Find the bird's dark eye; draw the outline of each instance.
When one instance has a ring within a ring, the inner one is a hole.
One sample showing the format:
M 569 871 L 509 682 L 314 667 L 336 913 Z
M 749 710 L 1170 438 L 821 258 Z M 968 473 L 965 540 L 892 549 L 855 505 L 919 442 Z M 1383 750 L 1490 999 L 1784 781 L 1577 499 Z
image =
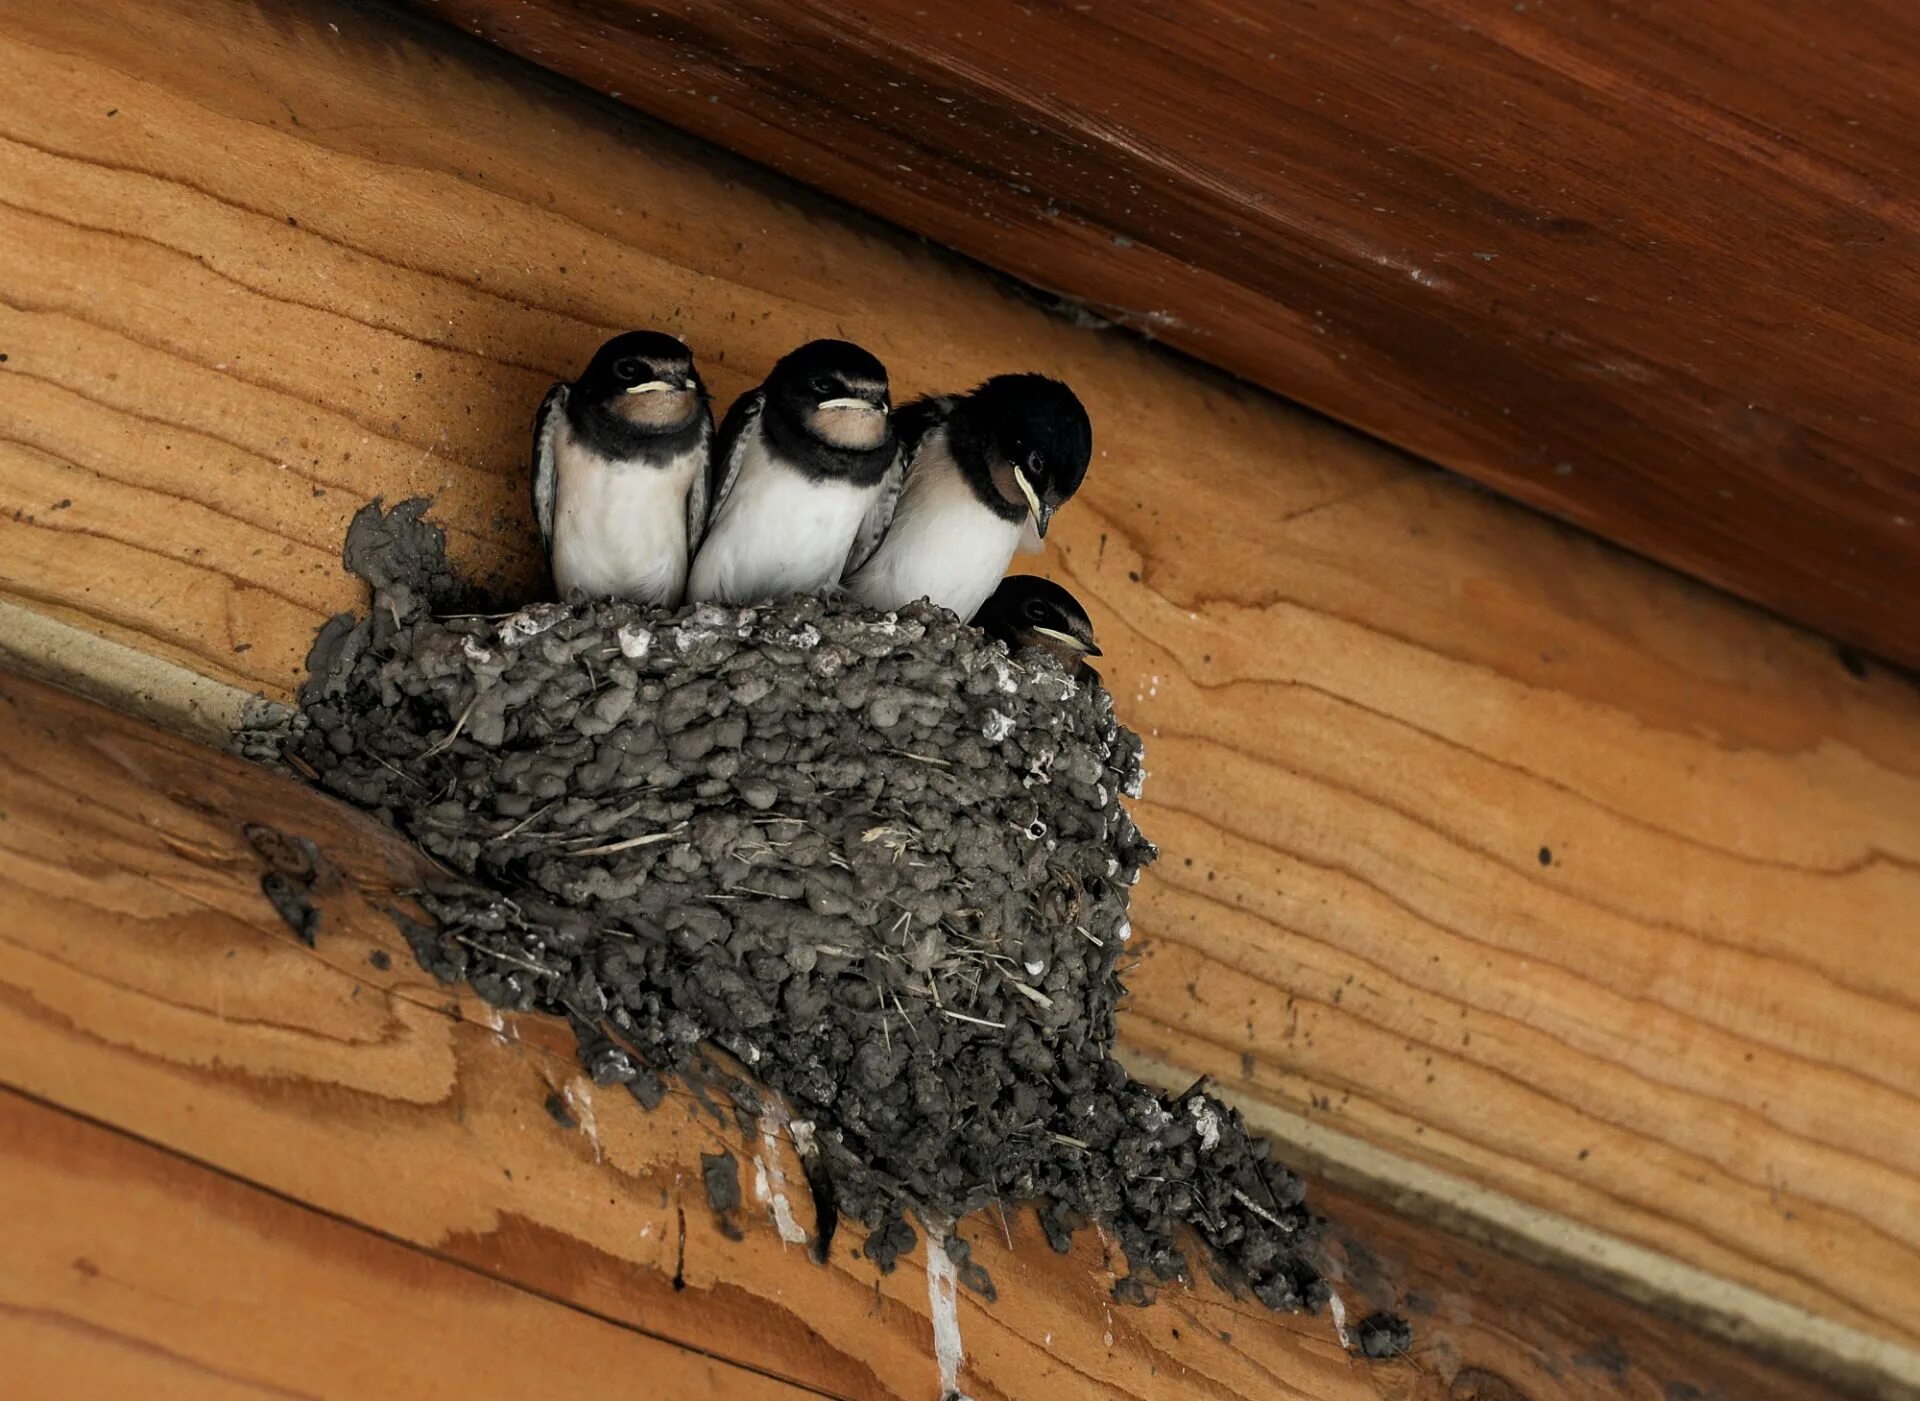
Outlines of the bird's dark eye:
M 637 359 L 629 357 L 616 360 L 611 367 L 613 375 L 619 382 L 629 384 L 639 382 L 642 374 L 642 366 Z
M 836 386 L 832 381 L 824 377 L 816 377 L 811 381 L 810 388 L 814 395 L 822 399 L 833 397 Z
M 1028 599 L 1023 606 L 1023 614 L 1029 622 L 1042 623 L 1047 619 L 1047 609 L 1038 599 Z
M 1044 473 L 1044 455 L 1040 450 L 1036 449 L 1026 455 L 1026 464 L 1029 472 L 1036 475 Z

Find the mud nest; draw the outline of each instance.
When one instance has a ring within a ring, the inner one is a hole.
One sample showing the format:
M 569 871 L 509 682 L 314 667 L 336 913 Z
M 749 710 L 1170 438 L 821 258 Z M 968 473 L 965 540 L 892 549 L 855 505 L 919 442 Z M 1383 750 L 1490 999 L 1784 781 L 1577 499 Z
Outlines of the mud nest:
M 1032 1205 L 1057 1250 L 1089 1219 L 1114 1232 L 1133 1271 L 1116 1293 L 1142 1303 L 1154 1282 L 1186 1275 L 1185 1227 L 1205 1242 L 1210 1272 L 1276 1308 L 1315 1307 L 1327 1294 L 1307 1256 L 1315 1230 L 1297 1179 L 1204 1087 L 1169 1097 L 1132 1080 L 1112 1056 L 1131 887 L 1155 853 L 1120 801 L 1142 782 L 1140 740 L 1115 720 L 1111 697 L 924 604 L 891 615 L 809 597 L 756 608 L 649 609 L 621 603 L 544 604 L 503 615 L 466 614 L 435 530 L 412 501 L 387 514 L 369 506 L 350 530 L 346 561 L 374 590 L 367 616 L 334 618 L 317 639 L 297 721 L 278 743 L 293 766 L 399 829 L 456 876 L 421 894 L 438 924 L 407 929 L 421 964 L 502 1007 L 567 1016 L 590 1076 L 656 1106 L 670 1077 L 728 1080 L 739 1114 L 784 1114 L 815 1194 L 822 1254 L 842 1211 L 869 1228 L 865 1250 L 885 1269 L 916 1240 L 910 1217 L 946 1237 L 975 1288 L 954 1224 L 990 1203 Z

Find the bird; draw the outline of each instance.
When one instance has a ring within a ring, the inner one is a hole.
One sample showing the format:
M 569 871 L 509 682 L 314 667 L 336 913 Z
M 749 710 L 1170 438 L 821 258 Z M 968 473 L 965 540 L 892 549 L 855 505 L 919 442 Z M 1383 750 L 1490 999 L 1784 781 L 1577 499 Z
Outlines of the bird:
M 1067 674 L 1080 681 L 1098 681 L 1098 675 L 1085 658 L 1102 656 L 1086 611 L 1067 589 L 1039 576 L 1017 575 L 1004 578 L 972 618 L 972 624 L 1005 644 L 1011 654 L 1034 648 L 1053 656 Z
M 631 331 L 603 343 L 576 381 L 553 385 L 535 417 L 532 482 L 533 509 L 558 593 L 563 599 L 575 590 L 595 598 L 617 598 L 670 607 L 681 602 L 688 571 L 691 498 L 707 467 L 713 428 L 708 396 L 686 344 L 659 331 Z
M 923 398 L 907 404 L 897 414 L 904 482 L 888 527 L 869 556 L 853 559 L 845 585 L 849 597 L 876 609 L 894 609 L 923 597 L 963 618 L 973 617 L 1004 575 L 1017 548 L 1039 551 L 1052 516 L 1081 486 L 1092 454 L 1092 429 L 1085 407 L 1066 384 L 1037 373 L 995 375 L 966 395 Z
M 885 529 L 901 484 L 887 371 L 879 360 L 863 348 L 842 340 L 814 340 L 790 352 L 774 365 L 763 384 L 733 403 L 722 422 L 701 495 L 704 525 L 689 579 L 688 601 L 748 604 L 802 593 L 837 594 L 850 556 L 869 553 Z

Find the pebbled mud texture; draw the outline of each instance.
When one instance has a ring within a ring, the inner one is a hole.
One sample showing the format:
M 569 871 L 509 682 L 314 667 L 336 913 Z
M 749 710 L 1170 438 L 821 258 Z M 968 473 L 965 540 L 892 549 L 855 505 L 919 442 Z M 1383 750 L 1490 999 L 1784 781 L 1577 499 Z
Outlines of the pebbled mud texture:
M 1189 1230 L 1208 1246 L 1210 1270 L 1276 1308 L 1317 1307 L 1327 1293 L 1308 1259 L 1316 1230 L 1297 1179 L 1204 1088 L 1169 1097 L 1131 1080 L 1112 1056 L 1131 887 L 1154 854 L 1121 802 L 1142 780 L 1140 741 L 1114 719 L 1112 699 L 924 604 L 890 615 L 808 597 L 756 608 L 648 609 L 621 603 L 538 604 L 505 616 L 450 615 L 459 593 L 420 501 L 355 518 L 345 558 L 374 591 L 367 616 L 332 619 L 317 638 L 299 717 L 277 743 L 292 766 L 400 829 L 455 876 L 420 897 L 439 923 L 406 931 L 423 966 L 505 1008 L 548 1010 L 572 1021 L 589 1075 L 656 1106 L 669 1079 L 727 1086 L 747 1111 L 787 1115 L 827 1235 L 836 1208 L 869 1228 L 864 1250 L 883 1271 L 916 1243 L 909 1216 L 942 1235 L 988 1203 L 1033 1204 L 1056 1249 L 1090 1219 L 1108 1224 L 1134 1272 L 1134 1285 L 1186 1276 Z M 736 1068 L 775 1094 L 784 1108 L 738 1079 Z
M 287 835 L 263 824 L 247 823 L 242 832 L 267 866 L 260 883 L 263 894 L 295 935 L 309 947 L 315 946 L 323 911 L 312 902 L 312 892 L 320 874 L 320 859 L 316 845 L 306 838 Z
M 1410 1350 L 1412 1342 L 1412 1329 L 1405 1319 L 1391 1312 L 1381 1311 L 1370 1315 L 1360 1322 L 1354 1331 L 1355 1343 L 1361 1354 L 1370 1359 L 1388 1359 L 1404 1355 Z

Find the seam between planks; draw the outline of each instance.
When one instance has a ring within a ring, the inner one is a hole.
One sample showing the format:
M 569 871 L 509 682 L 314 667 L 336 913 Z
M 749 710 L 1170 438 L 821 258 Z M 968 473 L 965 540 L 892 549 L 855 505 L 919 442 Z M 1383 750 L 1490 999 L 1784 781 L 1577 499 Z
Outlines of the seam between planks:
M 201 675 L 191 669 L 0 597 L 0 667 L 61 687 L 182 736 L 229 751 L 234 731 L 244 724 L 264 723 L 285 712 L 285 706 L 262 695 Z

